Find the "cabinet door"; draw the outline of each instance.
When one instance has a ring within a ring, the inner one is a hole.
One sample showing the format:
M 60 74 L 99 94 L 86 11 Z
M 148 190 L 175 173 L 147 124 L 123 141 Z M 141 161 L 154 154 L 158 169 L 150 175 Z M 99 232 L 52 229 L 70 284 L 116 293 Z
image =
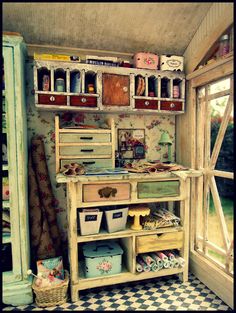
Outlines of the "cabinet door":
M 2 206 L 3 204 L 4 211 L 8 211 L 10 216 L 10 226 L 11 232 L 7 239 L 2 232 L 3 242 L 11 244 L 12 270 L 3 272 L 3 283 L 8 283 L 20 281 L 22 279 L 21 262 L 21 255 L 19 237 L 19 228 L 20 222 L 18 202 L 18 190 L 16 181 L 17 177 L 17 144 L 16 133 L 14 125 L 16 125 L 15 94 L 14 75 L 15 66 L 14 61 L 13 47 L 4 47 L 3 50 L 4 70 L 5 86 L 6 120 L 7 154 L 8 164 L 7 164 L 9 183 L 10 189 L 9 187 L 10 196 L 9 201 L 3 201 Z M 3 254 L 2 259 L 6 258 Z M 9 128 L 9 120 L 11 124 Z
M 128 75 L 103 74 L 102 79 L 102 97 L 103 105 L 112 106 L 129 106 L 130 104 L 130 79 Z

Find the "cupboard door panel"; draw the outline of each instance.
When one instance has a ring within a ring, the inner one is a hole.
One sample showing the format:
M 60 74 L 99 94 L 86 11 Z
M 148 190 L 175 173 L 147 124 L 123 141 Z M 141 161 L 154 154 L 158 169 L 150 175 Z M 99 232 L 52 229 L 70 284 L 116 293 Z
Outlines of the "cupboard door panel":
M 130 104 L 130 79 L 128 75 L 103 74 L 102 79 L 102 84 L 103 84 L 102 88 L 103 92 L 102 97 L 103 105 L 116 106 L 129 106 Z

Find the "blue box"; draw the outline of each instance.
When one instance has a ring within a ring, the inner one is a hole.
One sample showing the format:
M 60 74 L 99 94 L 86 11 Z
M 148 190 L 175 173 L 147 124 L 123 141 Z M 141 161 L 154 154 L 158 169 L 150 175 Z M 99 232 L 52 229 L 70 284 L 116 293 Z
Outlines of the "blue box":
M 101 276 L 107 276 L 120 273 L 122 269 L 122 258 L 123 250 L 118 243 L 111 240 L 107 240 L 105 241 L 91 242 L 84 244 L 83 249 L 83 254 L 85 258 L 85 274 L 86 278 L 89 278 Z

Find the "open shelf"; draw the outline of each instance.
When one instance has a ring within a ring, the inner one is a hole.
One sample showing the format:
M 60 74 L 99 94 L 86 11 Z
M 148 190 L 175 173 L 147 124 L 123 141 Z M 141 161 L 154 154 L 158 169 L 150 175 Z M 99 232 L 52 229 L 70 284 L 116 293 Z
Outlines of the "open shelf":
M 85 278 L 85 274 L 81 271 L 79 274 L 78 282 L 74 284 L 78 290 L 83 290 L 85 289 L 98 287 L 122 283 L 141 280 L 143 279 L 147 279 L 165 276 L 169 275 L 173 275 L 183 273 L 184 269 L 184 268 L 163 269 L 157 272 L 151 272 L 133 273 L 129 272 L 124 266 L 121 273 L 113 275 L 109 275 L 96 277 L 92 278 Z

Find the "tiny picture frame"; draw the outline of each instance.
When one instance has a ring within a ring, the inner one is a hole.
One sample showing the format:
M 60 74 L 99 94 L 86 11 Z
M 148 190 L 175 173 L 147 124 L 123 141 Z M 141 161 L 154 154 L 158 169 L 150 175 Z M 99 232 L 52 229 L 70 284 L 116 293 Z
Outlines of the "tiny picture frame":
M 144 159 L 145 157 L 145 129 L 118 129 L 118 149 L 122 159 Z

